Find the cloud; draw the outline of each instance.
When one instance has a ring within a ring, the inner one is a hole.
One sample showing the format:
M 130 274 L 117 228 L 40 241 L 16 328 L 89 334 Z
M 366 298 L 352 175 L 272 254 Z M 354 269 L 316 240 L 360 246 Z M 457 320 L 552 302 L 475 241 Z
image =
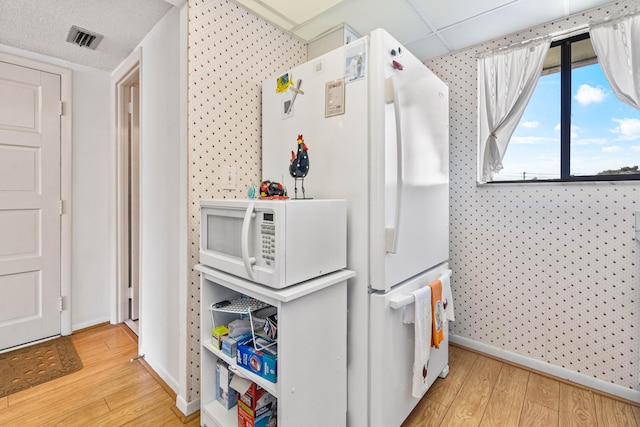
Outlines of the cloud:
M 606 153 L 611 153 L 618 152 L 622 150 L 622 147 L 618 146 L 609 146 L 601 148 L 603 149 L 601 150 Z
M 586 84 L 582 84 L 579 88 L 577 93 L 574 98 L 582 105 L 589 105 L 587 104 L 602 102 L 607 95 L 604 89 L 600 87 L 593 87 Z
M 515 136 L 511 138 L 510 143 L 519 144 L 542 144 L 546 143 L 551 142 L 558 144 L 560 142 L 558 138 L 541 137 L 533 136 Z
M 633 151 L 640 151 L 640 146 L 632 146 L 631 149 Z
M 540 123 L 539 121 L 528 121 L 522 123 L 522 126 L 529 129 L 534 129 L 539 127 Z
M 618 134 L 620 140 L 632 140 L 640 138 L 640 119 L 631 118 L 627 118 L 623 119 L 612 118 L 612 121 L 619 123 L 617 127 L 611 130 L 613 133 Z
M 572 142 L 571 140 L 572 145 L 590 145 L 595 144 L 600 145 L 608 143 L 608 139 L 604 138 L 584 138 L 582 139 L 572 139 Z

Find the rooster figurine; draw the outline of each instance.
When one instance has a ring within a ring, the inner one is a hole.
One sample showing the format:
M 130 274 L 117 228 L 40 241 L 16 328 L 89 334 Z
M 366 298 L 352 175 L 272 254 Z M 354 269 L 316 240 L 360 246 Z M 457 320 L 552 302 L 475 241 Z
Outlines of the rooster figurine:
M 309 170 L 309 164 L 308 147 L 304 142 L 303 135 L 299 134 L 297 141 L 297 152 L 292 151 L 289 169 L 290 175 L 294 178 L 295 184 L 295 196 L 297 199 L 297 181 L 299 177 L 302 182 L 302 189 L 303 199 L 305 198 L 304 179 L 307 175 Z

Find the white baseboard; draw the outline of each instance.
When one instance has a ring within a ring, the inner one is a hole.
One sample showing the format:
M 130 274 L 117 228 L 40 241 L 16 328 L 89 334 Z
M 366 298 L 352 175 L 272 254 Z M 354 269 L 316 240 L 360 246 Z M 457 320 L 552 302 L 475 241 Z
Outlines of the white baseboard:
M 635 402 L 640 402 L 640 391 L 634 390 L 601 380 L 560 367 L 535 359 L 472 340 L 471 339 L 451 334 L 450 339 L 451 342 L 510 362 L 566 380 L 625 399 Z
M 186 416 L 188 416 L 200 409 L 200 397 L 188 403 L 183 396 L 177 394 L 176 401 L 176 407 Z
M 178 389 L 178 382 L 173 376 L 168 373 L 166 369 L 162 366 L 152 357 L 151 357 L 142 350 L 140 351 L 145 355 L 144 359 L 148 364 L 161 379 L 176 393 Z
M 110 322 L 110 318 L 108 317 L 102 317 L 104 318 L 100 318 L 94 319 L 90 321 L 72 325 L 72 331 L 76 331 L 94 326 Z

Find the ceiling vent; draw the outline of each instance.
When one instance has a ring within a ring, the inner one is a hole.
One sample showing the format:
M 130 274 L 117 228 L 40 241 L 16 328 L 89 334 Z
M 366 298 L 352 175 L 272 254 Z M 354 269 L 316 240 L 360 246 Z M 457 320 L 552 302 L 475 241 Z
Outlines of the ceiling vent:
M 78 27 L 74 25 L 71 28 L 67 37 L 67 42 L 75 44 L 79 46 L 84 47 L 95 50 L 97 46 L 101 41 L 103 39 L 103 35 L 97 34 L 84 29 Z

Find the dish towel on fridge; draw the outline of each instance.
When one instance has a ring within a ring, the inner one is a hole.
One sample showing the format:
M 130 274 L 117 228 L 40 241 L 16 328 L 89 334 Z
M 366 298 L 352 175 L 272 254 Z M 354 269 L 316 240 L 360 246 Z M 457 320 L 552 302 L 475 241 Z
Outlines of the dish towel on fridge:
M 453 302 L 452 293 L 450 283 L 451 273 L 447 272 L 441 276 L 439 280 L 442 282 L 443 302 L 443 306 L 445 317 L 447 321 L 455 321 L 454 307 Z
M 414 310 L 405 310 L 403 323 L 415 323 L 414 328 L 414 358 L 412 384 L 412 396 L 419 398 L 423 396 L 427 389 L 427 366 L 430 354 L 432 325 L 431 324 L 431 304 L 430 295 L 431 291 L 429 287 L 424 287 L 412 292 L 414 299 Z
M 439 279 L 428 285 L 431 289 L 432 329 L 433 329 L 432 334 L 431 345 L 438 349 L 440 348 L 440 342 L 444 340 L 444 313 L 442 297 L 442 283 Z

